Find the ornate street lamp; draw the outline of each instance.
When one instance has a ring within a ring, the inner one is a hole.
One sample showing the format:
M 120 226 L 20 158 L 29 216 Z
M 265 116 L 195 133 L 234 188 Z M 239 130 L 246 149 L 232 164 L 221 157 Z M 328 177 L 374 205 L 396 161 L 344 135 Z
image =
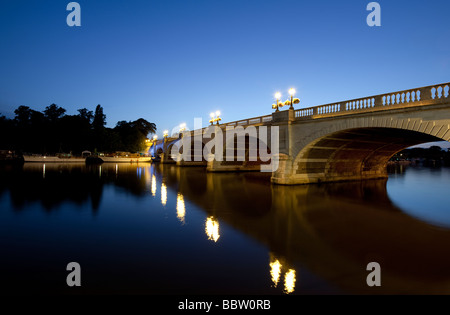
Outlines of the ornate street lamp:
M 281 97 L 281 93 L 280 92 L 276 92 L 274 96 L 276 100 L 276 103 L 271 105 L 274 110 L 275 108 L 277 112 L 279 111 L 279 107 L 285 106 L 284 105 L 283 103 L 279 101 Z
M 297 98 L 294 98 L 294 96 L 296 92 L 297 91 L 293 88 L 290 88 L 288 92 L 290 96 L 290 102 L 288 104 L 290 105 L 290 109 L 294 109 L 293 104 L 299 104 L 300 102 L 301 101 Z
M 154 135 L 151 141 L 150 141 L 152 146 L 155 146 L 156 144 L 156 143 L 158 136 L 156 135 Z
M 211 118 L 209 122 L 210 122 L 212 126 L 215 123 L 213 122 L 217 122 L 217 125 L 219 125 L 219 121 L 223 120 L 219 117 L 221 113 L 219 112 L 221 111 L 216 111 L 215 113 L 211 113 L 210 116 Z
M 290 96 L 290 99 L 286 100 L 285 102 L 281 102 L 279 101 L 281 97 L 281 93 L 277 92 L 275 95 L 276 103 L 271 105 L 274 110 L 275 108 L 277 112 L 278 110 L 279 112 L 279 108 L 285 106 L 290 105 L 290 109 L 294 109 L 293 104 L 299 104 L 300 102 L 301 101 L 297 98 L 294 98 L 296 91 L 294 88 L 290 88 L 288 92 Z
M 186 125 L 187 124 L 184 123 L 180 124 L 179 129 L 179 133 L 178 131 L 179 138 L 182 138 L 183 136 L 184 131 L 186 131 Z

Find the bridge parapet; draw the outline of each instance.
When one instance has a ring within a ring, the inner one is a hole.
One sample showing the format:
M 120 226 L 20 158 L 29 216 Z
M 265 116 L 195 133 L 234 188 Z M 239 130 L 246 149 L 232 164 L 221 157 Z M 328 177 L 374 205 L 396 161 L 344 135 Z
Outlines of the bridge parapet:
M 449 91 L 450 83 L 444 83 L 442 84 L 432 85 L 424 87 L 383 94 L 345 101 L 301 109 L 295 110 L 295 119 L 309 119 L 319 115 L 325 115 L 329 116 L 376 110 L 386 110 L 390 109 L 414 106 L 433 105 L 448 101 L 449 97 Z
M 272 115 L 267 115 L 263 116 L 236 121 L 223 124 L 225 126 L 244 126 L 262 124 L 267 123 L 272 121 Z
M 272 114 L 268 115 L 266 115 L 247 119 L 220 124 L 214 126 L 217 126 L 223 129 L 225 129 L 228 127 L 246 126 L 255 125 L 260 125 L 267 124 L 272 122 Z M 208 126 L 201 129 L 201 133 L 205 133 L 206 131 L 210 126 Z M 196 130 L 190 130 L 192 131 L 187 131 L 192 135 L 190 136 L 194 136 L 194 132 L 196 132 Z M 198 128 L 197 132 L 200 132 L 199 130 Z

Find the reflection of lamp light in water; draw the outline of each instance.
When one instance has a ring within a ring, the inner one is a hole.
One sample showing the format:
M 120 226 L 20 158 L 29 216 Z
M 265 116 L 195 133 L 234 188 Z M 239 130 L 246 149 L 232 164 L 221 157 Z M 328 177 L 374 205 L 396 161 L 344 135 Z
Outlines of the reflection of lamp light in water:
M 162 182 L 161 189 L 161 202 L 163 206 L 165 206 L 167 201 L 167 188 L 165 184 L 163 183 Z
M 289 269 L 287 273 L 285 275 L 284 284 L 285 288 L 285 292 L 288 293 L 288 294 L 293 292 L 295 288 L 296 276 L 295 270 L 291 269 Z
M 269 264 L 271 269 L 270 271 L 271 277 L 275 287 L 276 287 L 279 281 L 281 270 L 282 265 L 280 264 L 279 260 L 274 260 L 276 261 L 272 262 Z
M 177 217 L 184 225 L 185 221 L 185 205 L 183 195 L 180 193 L 178 193 L 177 198 L 177 207 L 176 205 L 177 211 Z
M 271 279 L 274 284 L 274 287 L 277 287 L 281 277 L 282 273 L 284 273 L 284 288 L 283 293 L 288 294 L 294 292 L 296 280 L 296 271 L 293 269 L 289 269 L 286 271 L 287 268 L 283 266 L 279 259 L 275 258 L 271 253 L 270 264 L 269 262 L 270 269 Z M 285 264 L 285 262 L 282 263 Z
M 156 179 L 155 175 L 152 175 L 151 190 L 152 196 L 155 196 L 157 188 L 156 185 Z
M 209 240 L 213 240 L 216 243 L 220 236 L 219 231 L 219 222 L 212 217 L 212 216 L 207 218 L 205 226 L 205 231 L 207 235 Z

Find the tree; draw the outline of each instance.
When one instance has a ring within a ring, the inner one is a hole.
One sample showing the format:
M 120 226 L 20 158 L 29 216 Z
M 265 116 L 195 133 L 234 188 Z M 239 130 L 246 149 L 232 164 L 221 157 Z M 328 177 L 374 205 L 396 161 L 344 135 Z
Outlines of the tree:
M 94 150 L 103 151 L 107 146 L 105 143 L 106 135 L 105 135 L 106 115 L 104 115 L 103 110 L 103 109 L 99 103 L 96 107 L 92 125 L 93 126 L 94 138 L 93 136 L 94 144 Z
M 55 104 L 50 104 L 52 105 L 47 106 L 44 112 L 45 117 L 51 122 L 55 122 L 64 115 L 66 111 L 64 108 L 60 107 Z
M 45 147 L 45 142 L 49 141 L 45 135 L 46 131 L 46 119 L 43 113 L 31 109 L 27 106 L 21 105 L 14 112 L 15 114 L 13 130 L 9 130 L 12 146 L 15 150 L 27 150 L 36 152 L 41 150 L 42 147 Z
M 15 115 L 15 119 L 18 124 L 21 125 L 28 125 L 30 122 L 31 115 L 33 110 L 30 109 L 30 107 L 22 105 L 21 105 L 14 111 Z
M 10 149 L 14 148 L 14 144 L 16 141 L 17 134 L 16 132 L 16 128 L 13 120 L 9 119 L 3 115 L 0 115 L 0 134 L 3 135 L 9 135 L 0 137 L 0 148 L 3 149 Z
M 145 137 L 150 133 L 155 133 L 157 129 L 155 124 L 153 123 L 151 123 L 146 120 L 142 118 L 139 118 L 139 119 L 133 122 L 132 123 L 133 127 L 137 128 Z
M 142 118 L 137 119 L 139 120 L 129 122 L 123 121 L 119 121 L 114 129 L 118 134 L 120 138 L 122 145 L 122 150 L 127 151 L 135 152 L 140 151 L 145 148 L 145 140 L 148 134 L 156 132 L 156 125 Z
M 93 127 L 95 131 L 103 130 L 105 125 L 106 125 L 106 115 L 104 115 L 103 110 L 103 109 L 99 103 L 96 107 L 94 116 L 93 121 Z
M 94 117 L 93 112 L 88 110 L 89 109 L 83 108 L 82 109 L 78 109 L 79 114 L 77 115 L 80 117 L 84 120 L 91 124 L 92 121 Z
M 58 152 L 80 154 L 82 150 L 115 151 L 125 151 L 136 152 L 142 150 L 145 146 L 145 139 L 149 133 L 156 133 L 156 125 L 142 118 L 132 121 L 119 121 L 114 128 L 106 128 L 106 117 L 100 104 L 95 109 L 94 113 L 86 108 L 78 109 L 78 115 L 66 115 L 66 110 L 52 103 L 42 112 L 34 110 L 27 106 L 21 105 L 14 111 L 15 119 L 9 119 L 0 114 L 0 133 L 8 136 L 0 138 L 0 146 L 28 153 L 54 154 Z

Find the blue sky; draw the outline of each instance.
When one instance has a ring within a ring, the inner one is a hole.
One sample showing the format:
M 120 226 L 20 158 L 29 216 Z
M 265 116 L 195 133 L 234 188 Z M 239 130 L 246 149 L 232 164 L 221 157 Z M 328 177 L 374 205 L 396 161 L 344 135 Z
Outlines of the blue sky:
M 450 1 L 377 1 L 381 6 L 381 27 L 369 27 L 366 23 L 368 1 L 343 0 L 339 1 L 261 0 L 216 0 L 78 1 L 81 7 L 81 27 L 69 27 L 66 23 L 68 1 L 1 0 L 0 5 L 0 113 L 12 118 L 14 109 L 23 104 L 40 111 L 53 102 L 65 108 L 68 114 L 76 114 L 79 108 L 95 109 L 96 104 L 102 104 L 110 128 L 119 120 L 135 120 L 141 117 L 157 124 L 159 134 L 185 121 L 191 129 L 195 117 L 202 117 L 206 126 L 210 111 L 221 110 L 223 122 L 270 114 L 274 93 L 280 89 L 286 98 L 289 87 L 295 87 L 301 100 L 297 108 L 306 107 L 449 81 L 450 65 Z

